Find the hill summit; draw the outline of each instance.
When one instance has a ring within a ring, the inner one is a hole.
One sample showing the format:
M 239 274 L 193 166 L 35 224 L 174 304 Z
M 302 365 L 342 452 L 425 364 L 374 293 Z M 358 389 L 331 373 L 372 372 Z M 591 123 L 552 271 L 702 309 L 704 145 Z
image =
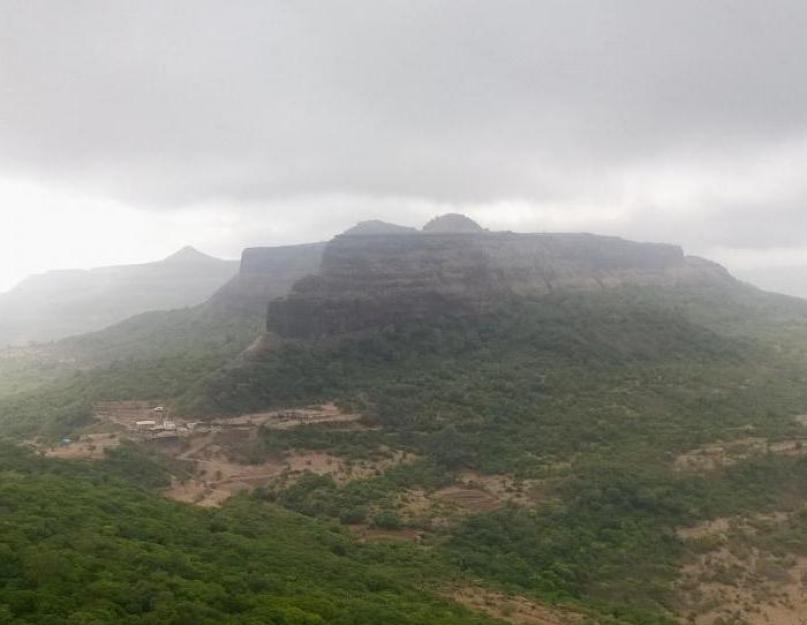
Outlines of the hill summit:
M 238 262 L 219 259 L 202 253 L 192 247 L 185 247 L 161 261 L 141 264 L 112 266 L 86 270 L 53 271 L 29 277 L 9 292 L 0 295 L 0 346 L 57 340 L 65 337 L 99 330 L 138 314 L 149 311 L 178 309 L 202 303 L 238 272 Z
M 211 262 L 218 263 L 223 262 L 219 259 L 204 253 L 192 246 L 186 246 L 162 260 L 163 263 L 207 263 Z
M 360 222 L 343 233 L 345 235 L 371 235 L 394 234 L 406 234 L 417 233 L 416 229 L 386 222 L 379 220 L 369 220 Z
M 454 213 L 449 213 L 434 218 L 427 223 L 423 228 L 423 232 L 430 233 L 469 233 L 484 232 L 484 229 L 476 222 L 465 215 Z

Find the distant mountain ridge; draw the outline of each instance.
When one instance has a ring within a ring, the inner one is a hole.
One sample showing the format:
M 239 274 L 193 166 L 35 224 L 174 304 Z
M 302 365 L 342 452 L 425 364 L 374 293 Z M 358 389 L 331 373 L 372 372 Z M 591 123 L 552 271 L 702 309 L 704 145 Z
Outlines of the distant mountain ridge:
M 284 296 L 301 277 L 318 272 L 325 242 L 284 246 L 247 248 L 243 252 L 238 271 L 205 301 L 197 305 L 178 309 L 145 311 L 97 331 L 68 337 L 40 350 L 39 356 L 58 361 L 73 361 L 85 366 L 98 366 L 120 358 L 149 358 L 200 350 L 220 352 L 231 358 L 252 343 L 265 324 L 267 306 L 271 300 Z M 163 261 L 177 264 L 194 259 L 194 254 L 183 251 Z
M 235 275 L 239 266 L 237 261 L 219 259 L 202 253 L 190 246 L 166 258 L 152 263 L 103 267 L 89 270 L 59 270 L 31 276 L 10 291 L 0 295 L 0 346 L 57 340 L 65 337 L 99 330 L 143 312 L 174 309 L 197 305 L 205 301 L 219 288 Z

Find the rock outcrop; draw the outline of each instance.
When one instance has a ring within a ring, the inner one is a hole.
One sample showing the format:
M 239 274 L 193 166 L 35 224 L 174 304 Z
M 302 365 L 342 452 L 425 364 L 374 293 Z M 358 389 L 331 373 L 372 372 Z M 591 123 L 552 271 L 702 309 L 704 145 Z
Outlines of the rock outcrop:
M 418 232 L 415 228 L 407 227 L 389 223 L 379 220 L 370 220 L 360 222 L 355 226 L 344 232 L 345 235 L 370 235 L 393 234 L 413 234 Z
M 423 228 L 423 232 L 443 234 L 450 233 L 477 233 L 485 231 L 480 225 L 465 215 L 453 213 L 450 213 L 436 217 L 427 223 Z
M 226 284 L 213 295 L 206 305 L 207 312 L 216 315 L 246 314 L 251 315 L 265 315 L 267 305 L 271 300 L 286 295 L 297 281 L 305 276 L 318 272 L 326 243 L 307 244 L 273 247 L 249 248 L 243 251 L 239 272 Z
M 336 335 L 385 326 L 409 320 L 427 319 L 436 315 L 463 316 L 482 313 L 509 296 L 539 295 L 561 290 L 596 290 L 628 285 L 665 285 L 732 280 L 721 266 L 685 256 L 681 248 L 671 245 L 632 242 L 618 238 L 583 234 L 525 234 L 484 231 L 467 218 L 452 216 L 431 221 L 429 228 L 420 233 L 357 234 L 351 230 L 333 239 L 325 248 L 320 271 L 297 282 L 287 297 L 269 304 L 268 330 L 284 337 L 305 339 Z

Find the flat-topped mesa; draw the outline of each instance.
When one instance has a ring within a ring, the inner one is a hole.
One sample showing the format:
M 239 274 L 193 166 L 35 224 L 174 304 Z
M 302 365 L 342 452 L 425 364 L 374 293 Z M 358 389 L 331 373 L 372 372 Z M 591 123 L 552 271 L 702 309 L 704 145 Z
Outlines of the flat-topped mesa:
M 433 228 L 423 233 L 355 235 L 350 231 L 333 239 L 326 247 L 319 273 L 298 281 L 287 297 L 269 304 L 268 330 L 288 338 L 312 338 L 335 335 L 439 316 L 462 317 L 486 312 L 508 296 L 539 295 L 561 290 L 598 290 L 625 285 L 668 285 L 730 279 L 720 266 L 686 257 L 679 246 L 631 242 L 624 239 L 586 234 L 524 234 L 478 230 L 460 232 Z

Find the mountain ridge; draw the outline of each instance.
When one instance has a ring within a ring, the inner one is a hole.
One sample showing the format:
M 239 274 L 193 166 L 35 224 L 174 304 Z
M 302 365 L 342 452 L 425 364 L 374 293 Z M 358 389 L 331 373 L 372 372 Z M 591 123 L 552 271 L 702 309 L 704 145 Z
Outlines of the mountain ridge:
M 214 258 L 188 246 L 168 257 L 155 262 L 101 267 L 84 270 L 78 269 L 51 271 L 30 276 L 9 291 L 0 295 L 0 345 L 17 345 L 29 342 L 45 342 L 98 330 L 143 312 L 180 308 L 202 303 L 237 272 L 238 262 Z

